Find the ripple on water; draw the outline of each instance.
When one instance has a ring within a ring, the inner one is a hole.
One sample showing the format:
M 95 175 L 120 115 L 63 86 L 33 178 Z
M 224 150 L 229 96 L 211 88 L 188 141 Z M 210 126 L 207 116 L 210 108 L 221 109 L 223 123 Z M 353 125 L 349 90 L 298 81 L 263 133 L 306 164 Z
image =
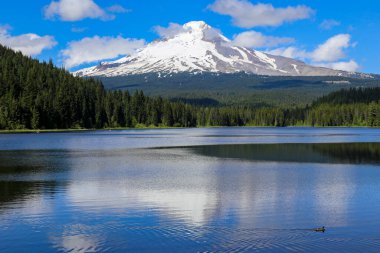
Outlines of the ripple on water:
M 91 226 L 80 224 L 74 224 L 70 225 L 64 226 L 60 229 L 55 230 L 49 238 L 53 248 L 59 251 L 66 252 L 84 253 L 87 252 L 105 252 L 106 248 L 105 244 L 106 242 L 105 238 L 99 230 L 100 226 Z
M 336 235 L 327 233 L 316 233 L 310 230 L 300 229 L 301 230 L 271 229 L 238 229 L 227 227 L 198 227 L 180 226 L 176 225 L 172 226 L 117 226 L 112 225 L 111 229 L 117 231 L 111 232 L 119 235 L 124 234 L 117 238 L 112 238 L 112 246 L 107 242 L 107 251 L 114 252 L 119 252 L 122 250 L 129 250 L 145 252 L 155 251 L 164 252 L 175 249 L 184 252 L 316 252 L 320 251 L 325 252 L 341 252 L 348 249 L 355 249 L 355 252 L 377 252 L 380 247 L 380 238 L 360 238 L 353 240 Z M 77 251 L 87 245 L 85 238 L 78 238 L 85 245 L 81 248 L 71 247 L 74 252 L 84 252 L 82 251 Z M 101 228 L 108 233 L 107 228 Z M 97 245 L 98 249 L 101 247 L 101 243 Z

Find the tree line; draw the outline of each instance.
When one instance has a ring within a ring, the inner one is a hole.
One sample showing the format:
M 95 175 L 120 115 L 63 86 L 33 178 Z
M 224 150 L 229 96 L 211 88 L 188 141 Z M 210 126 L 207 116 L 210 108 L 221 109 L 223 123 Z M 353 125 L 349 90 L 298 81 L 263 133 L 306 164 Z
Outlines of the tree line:
M 310 106 L 304 108 L 288 109 L 270 107 L 264 108 L 255 108 L 247 106 L 235 106 L 231 107 L 215 106 L 199 106 L 177 101 L 172 101 L 158 97 L 148 97 L 141 91 L 135 91 L 132 95 L 127 91 L 110 91 L 105 89 L 100 81 L 93 79 L 86 79 L 75 77 L 63 69 L 55 67 L 51 61 L 42 63 L 0 45 L 0 129 L 36 129 L 103 128 L 136 127 L 192 127 L 215 126 L 288 126 L 302 125 L 317 126 L 380 126 L 380 89 L 354 89 L 333 93 L 318 100 Z

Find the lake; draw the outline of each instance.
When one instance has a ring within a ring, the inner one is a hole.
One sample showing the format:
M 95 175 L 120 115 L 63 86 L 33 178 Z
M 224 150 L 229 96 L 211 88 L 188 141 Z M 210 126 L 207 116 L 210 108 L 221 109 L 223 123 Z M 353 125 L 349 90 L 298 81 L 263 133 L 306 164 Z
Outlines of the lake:
M 28 134 L 0 134 L 0 252 L 250 252 L 380 252 L 380 129 L 354 128 L 209 128 L 195 129 L 131 130 Z M 327 227 L 324 233 L 312 231 L 321 226 Z

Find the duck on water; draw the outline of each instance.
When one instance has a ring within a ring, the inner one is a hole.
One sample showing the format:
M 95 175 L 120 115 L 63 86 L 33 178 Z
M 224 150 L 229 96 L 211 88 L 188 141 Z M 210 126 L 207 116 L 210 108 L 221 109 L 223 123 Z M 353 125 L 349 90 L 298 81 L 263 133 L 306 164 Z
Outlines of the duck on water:
M 312 230 L 316 232 L 320 232 L 324 233 L 326 229 L 325 228 L 323 225 L 322 227 L 316 228 L 315 228 Z

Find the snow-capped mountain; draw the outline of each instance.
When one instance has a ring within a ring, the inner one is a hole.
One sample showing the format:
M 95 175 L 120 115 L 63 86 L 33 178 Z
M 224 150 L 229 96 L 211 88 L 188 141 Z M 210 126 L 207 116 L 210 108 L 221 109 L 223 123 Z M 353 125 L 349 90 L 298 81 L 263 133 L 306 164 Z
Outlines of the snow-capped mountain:
M 154 41 L 138 51 L 134 54 L 115 61 L 102 63 L 96 66 L 76 71 L 74 74 L 78 76 L 101 76 L 108 77 L 134 75 L 135 74 L 156 73 L 159 75 L 165 74 L 186 72 L 195 73 L 203 72 L 222 73 L 230 73 L 243 72 L 261 75 L 286 76 L 357 76 L 358 74 L 307 65 L 303 62 L 289 58 L 267 54 L 259 51 L 237 46 L 219 32 L 202 21 L 194 21 L 184 24 L 182 29 L 175 35 L 165 39 Z

